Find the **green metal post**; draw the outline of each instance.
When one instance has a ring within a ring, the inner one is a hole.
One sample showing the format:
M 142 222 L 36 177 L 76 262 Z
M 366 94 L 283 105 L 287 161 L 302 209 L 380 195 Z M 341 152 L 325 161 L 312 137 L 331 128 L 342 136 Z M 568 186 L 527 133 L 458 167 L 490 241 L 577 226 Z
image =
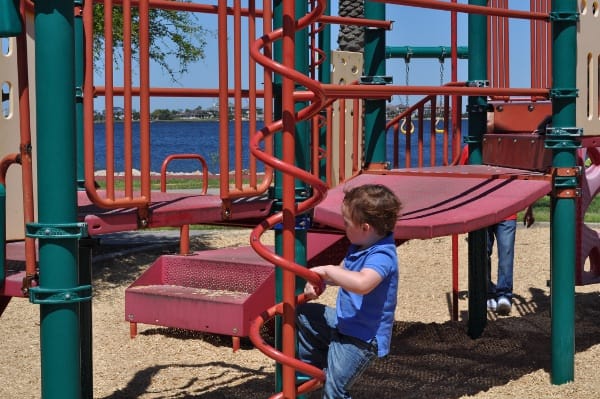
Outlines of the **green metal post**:
M 81 398 L 86 399 L 93 399 L 93 361 L 92 338 L 92 305 L 91 301 L 84 301 L 80 303 L 81 356 Z M 79 262 L 80 266 L 79 281 L 80 285 L 91 285 L 92 277 L 92 251 L 96 241 L 90 237 L 79 240 Z
M 297 123 L 295 131 L 295 146 L 296 166 L 306 170 L 310 169 L 310 125 L 308 121 L 302 121 Z M 296 32 L 295 37 L 296 46 L 294 55 L 295 59 L 295 69 L 305 75 L 308 75 L 308 38 L 307 29 Z M 275 92 L 274 96 L 275 100 L 275 119 L 281 119 L 281 85 L 282 79 L 280 75 L 275 75 L 274 80 Z M 280 28 L 282 25 L 282 17 L 281 2 L 276 2 L 274 6 L 274 28 Z M 276 170 L 275 177 L 275 190 L 274 194 L 275 198 L 282 198 L 281 172 Z M 283 151 L 280 135 L 275 135 L 274 140 L 274 152 L 276 157 L 281 158 Z M 276 41 L 273 46 L 274 59 L 281 64 L 282 56 L 281 41 Z M 307 4 L 300 1 L 296 3 L 296 19 L 307 14 Z M 296 184 L 297 190 L 301 195 L 306 192 L 306 185 L 302 182 L 297 180 Z M 295 106 L 296 111 L 301 110 L 309 104 L 305 102 L 298 102 Z M 305 88 L 297 85 L 295 90 L 304 90 Z
M 83 10 L 83 0 L 75 0 L 75 4 L 80 13 L 75 14 L 74 23 L 75 45 L 75 74 L 76 96 L 76 119 L 77 167 L 77 185 L 79 190 L 84 190 L 84 146 L 83 144 L 84 140 L 83 117 L 84 114 L 83 103 L 84 65 L 85 61 L 85 50 L 84 39 L 83 20 L 82 16 Z
M 310 121 L 301 121 L 296 124 L 295 133 L 295 160 L 296 164 L 300 169 L 307 170 L 311 170 L 311 153 L 310 148 L 311 138 Z M 308 28 L 296 32 L 295 37 L 295 70 L 307 76 L 309 75 L 309 53 Z M 306 15 L 308 11 L 306 2 L 296 1 L 295 18 L 297 20 Z M 295 183 L 297 193 L 302 198 L 306 198 L 310 196 L 307 192 L 307 184 L 298 180 Z M 296 102 L 295 107 L 296 112 L 308 106 L 308 102 Z M 303 86 L 296 84 L 295 90 L 307 90 Z
M 77 186 L 78 190 L 84 190 L 84 125 L 83 92 L 85 56 L 84 51 L 84 35 L 82 14 L 83 10 L 83 0 L 75 0 L 76 10 L 80 11 L 74 14 L 75 60 L 75 84 L 76 88 L 75 109 L 76 144 Z M 86 366 L 81 368 L 81 380 L 82 398 L 93 399 L 93 367 L 92 344 L 92 306 L 91 301 L 83 301 L 79 305 L 80 319 L 81 341 L 80 347 L 81 353 L 81 364 Z M 79 285 L 91 285 L 91 261 L 93 241 L 89 238 L 79 241 L 79 262 L 80 266 Z
M 368 99 L 364 101 L 365 111 L 365 142 L 364 152 L 365 166 L 368 167 L 378 165 L 387 165 L 385 128 L 386 120 L 386 100 L 372 100 Z M 364 75 L 376 84 L 383 84 L 385 80 L 384 75 L 386 74 L 385 57 L 385 30 L 381 28 L 368 28 L 365 32 L 364 65 Z M 384 21 L 386 16 L 384 3 L 369 2 L 365 2 L 364 13 L 366 19 L 379 20 Z
M 272 77 L 273 83 L 274 120 L 279 120 L 282 116 L 282 77 L 278 74 L 274 74 L 273 79 Z M 283 0 L 273 0 L 273 29 L 281 29 L 283 25 Z M 281 186 L 282 174 L 279 170 L 275 170 L 274 177 L 274 186 L 272 189 L 272 197 L 276 199 L 281 199 L 282 197 Z M 273 43 L 273 58 L 277 63 L 282 63 L 283 57 L 283 52 L 281 39 Z M 275 135 L 273 141 L 274 148 L 273 150 L 275 155 L 279 158 L 283 152 L 282 147 L 282 141 L 279 135 Z
M 18 35 L 22 32 L 22 25 L 19 10 L 19 0 L 0 0 L 0 37 L 6 38 L 9 37 L 14 37 Z
M 325 56 L 323 62 L 320 66 L 318 72 L 318 77 L 320 82 L 326 84 L 331 83 L 331 28 L 329 24 L 324 24 L 323 29 L 319 35 L 318 39 L 319 43 L 319 47 Z M 321 180 L 326 181 L 326 159 L 322 159 L 319 164 L 319 175 Z M 323 126 L 320 130 L 319 137 L 320 143 L 325 143 L 327 127 Z M 324 13 L 326 15 L 330 15 L 330 2 L 327 1 Z
M 294 138 L 296 167 L 306 170 L 310 170 L 311 162 L 310 142 L 311 142 L 309 121 L 302 121 L 296 124 Z M 306 29 L 295 33 L 294 41 L 296 45 L 294 53 L 294 69 L 308 76 L 308 34 Z M 297 222 L 294 237 L 295 262 L 302 265 L 306 265 L 307 232 L 308 222 L 304 216 L 299 216 Z M 280 119 L 282 115 L 282 77 L 276 74 L 274 82 L 275 119 Z M 278 201 L 274 209 L 276 212 L 281 210 L 283 194 L 283 174 L 279 171 L 275 172 L 275 183 L 272 195 Z M 300 201 L 310 196 L 309 189 L 303 181 L 295 180 L 295 196 Z M 283 299 L 283 270 L 276 268 L 276 302 L 280 303 Z M 282 27 L 283 2 L 277 0 L 274 4 L 274 28 Z M 275 321 L 275 347 L 281 351 L 282 345 L 282 319 L 278 316 Z M 276 228 L 274 232 L 275 236 L 275 252 L 279 255 L 283 255 L 283 232 L 281 228 Z M 296 20 L 307 14 L 307 2 L 295 2 L 295 16 Z M 283 157 L 283 147 L 280 135 L 276 135 L 274 139 L 274 152 L 276 157 L 280 159 Z M 281 366 L 277 363 L 275 377 L 275 387 L 278 392 L 283 389 Z M 281 44 L 278 40 L 273 47 L 274 59 L 282 64 L 283 52 Z M 300 294 L 303 290 L 304 281 L 296 277 L 296 294 Z M 308 106 L 306 102 L 299 102 L 294 105 L 296 111 Z M 296 84 L 295 89 L 300 90 L 305 89 Z
M 280 119 L 282 115 L 282 77 L 276 73 L 273 77 L 274 120 Z M 274 179 L 274 186 L 271 192 L 271 197 L 278 200 L 275 205 L 274 212 L 281 211 L 282 185 L 282 173 L 276 169 Z M 276 29 L 283 27 L 283 0 L 274 0 L 273 5 L 273 27 Z M 281 268 L 275 268 L 275 300 L 277 304 L 283 300 L 283 277 Z M 282 351 L 282 318 L 277 315 L 274 321 L 275 325 L 275 346 L 278 350 Z M 274 234 L 275 250 L 278 255 L 283 254 L 283 238 L 281 229 L 275 229 Z M 282 369 L 280 364 L 276 362 L 275 369 L 275 388 L 276 392 L 281 392 L 283 388 L 282 375 Z M 273 59 L 281 64 L 283 58 L 282 41 L 276 41 L 273 45 Z M 274 138 L 274 153 L 279 159 L 283 153 L 282 146 L 282 141 L 277 134 Z
M 552 72 L 553 87 L 551 91 L 552 107 L 552 125 L 546 137 L 545 145 L 553 150 L 553 166 L 556 172 L 553 184 L 551 203 L 551 316 L 552 367 L 551 378 L 553 384 L 561 384 L 574 380 L 575 332 L 575 283 L 574 279 L 575 261 L 575 232 L 576 209 L 575 197 L 579 184 L 577 175 L 562 172 L 576 168 L 576 150 L 579 146 L 580 129 L 576 128 L 576 99 L 577 95 L 576 74 L 577 46 L 577 26 L 578 14 L 576 1 L 553 0 L 551 16 L 553 45 Z
M 75 146 L 75 74 L 73 1 L 57 0 L 35 2 L 35 38 L 36 101 L 38 158 L 37 178 L 38 184 L 38 210 L 39 224 L 35 226 L 30 225 L 28 236 L 39 238 L 39 287 L 30 290 L 30 301 L 40 304 L 41 390 L 43 399 L 63 399 L 80 398 L 81 390 L 80 352 L 79 348 L 80 336 L 78 301 L 83 300 L 78 284 L 77 240 L 78 234 L 68 229 L 76 225 L 77 215 Z
M 478 338 L 482 333 L 487 323 L 487 311 L 486 306 L 488 274 L 487 267 L 487 244 L 486 229 L 477 230 L 468 234 L 469 256 L 468 260 L 469 276 L 468 288 L 469 294 L 468 306 L 469 310 L 468 333 L 471 338 Z M 487 16 L 483 15 L 469 14 L 468 19 L 468 47 L 469 53 L 468 74 L 469 84 L 473 86 L 485 86 L 487 82 Z M 468 134 L 466 141 L 469 147 L 469 164 L 482 164 L 482 145 L 483 135 L 486 130 L 488 103 L 485 96 L 469 96 L 468 101 Z M 469 0 L 470 5 L 487 6 L 487 0 Z

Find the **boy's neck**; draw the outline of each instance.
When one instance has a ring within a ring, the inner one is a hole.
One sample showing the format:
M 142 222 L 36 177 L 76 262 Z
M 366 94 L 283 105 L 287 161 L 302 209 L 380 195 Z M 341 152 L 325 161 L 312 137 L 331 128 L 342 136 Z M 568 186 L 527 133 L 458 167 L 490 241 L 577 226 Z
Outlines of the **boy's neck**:
M 381 235 L 374 233 L 370 235 L 370 236 L 366 241 L 365 243 L 359 246 L 359 249 L 362 250 L 366 249 L 372 246 L 379 241 L 385 237 L 385 235 Z

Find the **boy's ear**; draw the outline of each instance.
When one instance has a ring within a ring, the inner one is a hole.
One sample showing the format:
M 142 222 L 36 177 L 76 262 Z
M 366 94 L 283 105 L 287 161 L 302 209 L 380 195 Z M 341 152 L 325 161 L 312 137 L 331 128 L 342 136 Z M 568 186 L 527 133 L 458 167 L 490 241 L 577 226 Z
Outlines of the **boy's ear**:
M 371 226 L 367 223 L 363 223 L 362 226 L 362 230 L 365 231 L 365 232 L 369 230 Z

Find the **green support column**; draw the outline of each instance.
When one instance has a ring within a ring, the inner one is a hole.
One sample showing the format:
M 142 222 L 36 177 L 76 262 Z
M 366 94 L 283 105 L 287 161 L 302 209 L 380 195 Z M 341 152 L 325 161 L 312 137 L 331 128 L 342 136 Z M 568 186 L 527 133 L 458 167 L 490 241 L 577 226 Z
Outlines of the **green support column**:
M 319 67 L 318 74 L 319 81 L 324 84 L 328 84 L 331 83 L 331 26 L 328 24 L 323 24 L 323 29 L 319 35 L 318 39 L 319 47 L 325 55 L 323 62 Z M 326 181 L 326 163 L 327 161 L 324 157 L 319 164 L 319 175 L 321 180 Z M 319 139 L 323 147 L 326 139 L 327 126 L 323 126 L 320 130 Z M 330 15 L 330 4 L 328 0 L 326 6 L 324 13 L 326 15 Z M 325 111 L 323 111 L 323 116 L 325 116 Z
M 84 116 L 83 99 L 84 71 L 85 57 L 84 35 L 82 14 L 83 10 L 83 0 L 76 0 L 75 4 L 80 12 L 75 15 L 74 22 L 75 46 L 75 74 L 76 96 L 76 118 L 77 172 L 77 185 L 79 190 L 84 190 L 84 144 L 83 114 Z
M 294 140 L 294 153 L 296 166 L 304 170 L 310 170 L 311 166 L 310 138 L 310 121 L 301 121 L 296 124 Z M 304 214 L 297 218 L 294 236 L 294 260 L 297 264 L 306 265 L 307 233 L 309 222 Z M 294 41 L 296 45 L 294 53 L 294 60 L 295 70 L 307 75 L 309 63 L 308 34 L 307 29 L 295 32 Z M 274 82 L 275 120 L 282 118 L 282 79 L 280 75 L 275 75 Z M 273 211 L 281 211 L 283 194 L 283 177 L 282 172 L 276 170 L 274 187 L 271 194 L 277 201 Z M 294 183 L 296 201 L 302 201 L 310 196 L 309 187 L 303 182 L 296 179 Z M 283 301 L 283 271 L 278 267 L 275 272 L 276 284 L 276 303 Z M 274 4 L 274 28 L 282 27 L 283 2 L 277 0 Z M 278 350 L 282 350 L 282 321 L 280 317 L 275 318 L 275 346 Z M 275 252 L 279 255 L 283 255 L 283 232 L 282 227 L 274 230 Z M 281 135 L 276 134 L 274 138 L 274 155 L 281 160 L 283 156 L 283 147 Z M 295 2 L 295 16 L 296 20 L 308 13 L 306 2 Z M 276 41 L 273 47 L 274 60 L 282 64 L 283 52 L 281 41 Z M 275 377 L 275 388 L 278 392 L 283 390 L 282 377 L 282 367 L 277 363 Z M 296 277 L 296 294 L 302 293 L 305 281 Z M 309 103 L 303 102 L 297 102 L 294 106 L 296 112 L 306 107 Z M 296 85 L 294 90 L 305 90 L 302 86 Z
M 75 119 L 75 74 L 73 1 L 57 0 L 35 1 L 35 48 L 37 139 L 38 224 L 28 224 L 28 236 L 37 238 L 39 243 L 39 286 L 30 289 L 30 300 L 40 305 L 41 389 L 42 399 L 80 399 L 81 393 L 79 302 L 88 299 L 91 291 L 90 287 L 79 287 L 77 253 L 77 240 L 81 233 L 77 223 Z
M 545 145 L 553 150 L 553 165 L 555 172 L 551 202 L 551 316 L 552 367 L 551 378 L 553 384 L 562 384 L 574 380 L 575 329 L 575 292 L 574 288 L 576 216 L 575 196 L 579 185 L 578 176 L 563 172 L 576 168 L 576 151 L 579 146 L 578 140 L 582 131 L 576 127 L 576 96 L 577 24 L 578 14 L 576 1 L 553 0 L 551 16 L 553 45 L 552 54 L 553 87 L 551 91 L 552 107 L 552 128 L 548 129 Z
M 93 399 L 93 360 L 92 337 L 92 305 L 91 301 L 81 301 L 80 307 L 81 353 L 81 399 Z M 95 240 L 90 237 L 79 240 L 79 282 L 80 286 L 91 286 L 92 280 L 92 258 L 93 248 L 96 244 Z
M 280 75 L 274 73 L 273 80 L 274 120 L 281 119 L 282 113 L 282 79 Z M 275 184 L 270 193 L 270 197 L 277 201 L 273 210 L 275 212 L 281 211 L 282 186 L 281 188 L 282 175 L 280 171 L 275 170 L 274 177 Z M 282 0 L 274 0 L 273 5 L 273 28 L 277 29 L 282 27 Z M 282 290 L 282 270 L 279 268 L 275 268 L 275 299 L 276 303 L 280 303 L 283 297 Z M 274 318 L 275 328 L 275 349 L 282 350 L 282 319 L 279 315 Z M 283 242 L 281 229 L 274 229 L 275 252 L 280 256 L 283 251 Z M 282 392 L 282 373 L 280 364 L 276 362 L 275 369 L 275 392 Z M 274 60 L 280 63 L 283 59 L 282 42 L 279 40 L 273 43 L 273 56 Z M 282 150 L 282 145 L 281 140 L 276 134 L 274 137 L 274 155 L 281 158 Z
M 300 169 L 307 170 L 311 170 L 311 156 L 310 145 L 311 141 L 310 120 L 308 121 L 300 121 L 296 124 L 295 135 L 295 152 L 296 164 Z M 296 32 L 295 37 L 295 70 L 307 76 L 309 75 L 309 51 L 308 28 Z M 296 1 L 295 19 L 297 20 L 304 16 L 308 13 L 307 3 L 300 1 Z M 296 190 L 301 197 L 307 198 L 307 184 L 298 180 L 295 182 Z M 296 102 L 295 107 L 296 112 L 307 107 L 309 102 Z M 303 91 L 307 89 L 303 86 L 296 84 L 294 90 Z
M 469 276 L 468 287 L 469 297 L 468 306 L 469 310 L 468 331 L 470 337 L 477 338 L 482 334 L 487 322 L 487 311 L 486 307 L 488 275 L 487 264 L 487 244 L 486 229 L 477 230 L 468 234 L 469 255 L 468 262 Z M 468 74 L 469 84 L 473 86 L 485 86 L 487 81 L 487 15 L 468 14 L 468 47 L 469 53 Z M 485 96 L 469 96 L 468 101 L 468 135 L 466 141 L 469 147 L 469 164 L 482 164 L 482 145 L 483 135 L 486 130 L 488 104 Z M 487 0 L 469 0 L 470 5 L 487 6 Z
M 385 128 L 386 120 L 385 107 L 386 109 L 386 100 L 372 100 L 368 99 L 364 101 L 365 115 L 364 123 L 365 139 L 363 153 L 364 151 L 365 168 L 373 167 L 378 168 L 387 164 Z M 364 75 L 370 84 L 386 84 L 385 47 L 385 29 L 367 28 L 365 32 L 364 65 Z M 384 3 L 378 3 L 367 1 L 364 6 L 364 14 L 366 19 L 379 20 L 384 21 L 386 16 Z
M 0 37 L 8 38 L 9 37 L 14 37 L 18 35 L 22 32 L 22 25 L 19 10 L 19 0 L 0 0 Z
M 83 1 L 75 0 L 76 11 L 74 19 L 75 55 L 75 81 L 76 89 L 75 108 L 77 184 L 78 190 L 84 190 L 84 124 L 83 91 L 85 55 L 83 21 L 82 15 L 83 9 Z M 93 367 L 92 344 L 92 306 L 91 301 L 84 301 L 79 304 L 81 340 L 80 346 L 81 356 L 81 397 L 87 399 L 93 399 Z M 91 285 L 91 274 L 93 239 L 87 238 L 79 241 L 79 285 Z

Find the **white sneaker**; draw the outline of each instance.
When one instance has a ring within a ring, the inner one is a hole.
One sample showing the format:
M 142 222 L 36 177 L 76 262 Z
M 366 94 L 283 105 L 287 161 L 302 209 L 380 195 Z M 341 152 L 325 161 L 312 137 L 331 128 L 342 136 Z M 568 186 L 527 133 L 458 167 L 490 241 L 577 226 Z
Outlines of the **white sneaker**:
M 508 315 L 511 311 L 511 302 L 508 298 L 504 297 L 500 297 L 497 302 L 497 310 L 498 314 L 504 315 Z
M 497 303 L 495 299 L 491 298 L 487 300 L 487 309 L 491 311 L 495 312 L 497 308 Z

